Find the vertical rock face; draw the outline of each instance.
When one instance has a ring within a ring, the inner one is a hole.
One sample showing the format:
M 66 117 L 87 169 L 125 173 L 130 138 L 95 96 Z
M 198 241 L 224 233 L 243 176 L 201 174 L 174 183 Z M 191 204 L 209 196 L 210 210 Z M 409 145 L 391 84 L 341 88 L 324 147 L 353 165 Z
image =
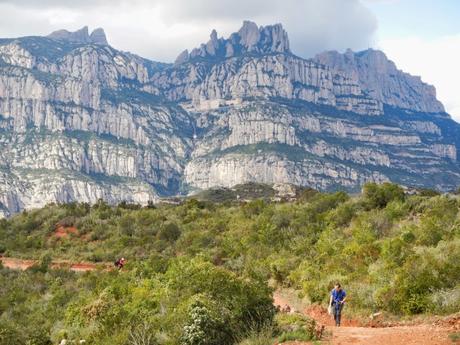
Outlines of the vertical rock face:
M 248 52 L 255 50 L 256 47 L 259 42 L 261 36 L 257 24 L 254 23 L 249 21 L 245 21 L 243 24 L 242 28 L 240 29 L 238 33 L 240 38 L 240 42 L 241 46 L 245 48 Z
M 183 137 L 172 132 L 181 133 L 183 128 L 190 127 L 190 117 L 174 105 L 164 105 L 153 95 L 131 86 L 148 82 L 150 75 L 163 66 L 130 54 L 123 53 L 108 47 L 103 31 L 99 29 L 89 35 L 86 27 L 75 33 L 60 31 L 47 38 L 35 37 L 5 41 L 0 46 L 0 56 L 3 62 L 0 69 L 0 171 L 3 175 L 0 190 L 0 202 L 3 214 L 7 215 L 25 208 L 38 207 L 48 202 L 68 202 L 72 200 L 94 202 L 101 198 L 112 202 L 127 201 L 145 204 L 158 198 L 159 193 L 166 194 L 176 192 L 185 154 L 189 147 L 187 129 Z
M 290 52 L 290 47 L 288 35 L 280 23 L 276 25 L 263 27 L 260 30 L 260 35 L 259 44 L 262 48 L 263 51 L 275 52 L 280 53 L 285 53 Z
M 247 56 L 230 58 L 212 65 L 205 62 L 188 63 L 173 69 L 169 69 L 159 72 L 153 76 L 153 82 L 160 92 L 173 101 L 186 99 L 191 101 L 200 109 L 207 108 L 209 104 L 219 104 L 219 100 L 240 99 L 250 97 L 257 97 L 262 98 L 275 97 L 312 102 L 319 104 L 330 105 L 342 110 L 368 115 L 380 115 L 384 112 L 382 102 L 371 98 L 364 92 L 356 81 L 348 77 L 335 73 L 328 68 L 312 61 L 301 59 L 290 54 L 279 53 L 254 56 Z M 188 59 L 193 62 L 193 57 Z M 185 59 L 182 54 L 180 58 Z
M 124 200 L 144 204 L 165 195 L 172 195 L 217 186 L 230 186 L 244 182 L 287 183 L 310 186 L 322 190 L 348 189 L 357 190 L 366 181 L 393 181 L 412 186 L 450 190 L 460 185 L 460 168 L 457 160 L 460 143 L 460 125 L 452 121 L 436 98 L 434 88 L 399 70 L 382 52 L 374 51 L 320 54 L 313 60 L 302 59 L 291 53 L 287 34 L 280 24 L 262 27 L 244 21 L 242 29 L 223 39 L 213 30 L 208 42 L 195 49 L 181 53 L 174 64 L 160 64 L 110 47 L 102 29 L 96 29 L 90 35 L 87 27 L 75 32 L 60 30 L 47 37 L 29 37 L 0 40 L 0 217 L 51 202 L 83 201 L 92 203 L 101 198 L 113 203 Z

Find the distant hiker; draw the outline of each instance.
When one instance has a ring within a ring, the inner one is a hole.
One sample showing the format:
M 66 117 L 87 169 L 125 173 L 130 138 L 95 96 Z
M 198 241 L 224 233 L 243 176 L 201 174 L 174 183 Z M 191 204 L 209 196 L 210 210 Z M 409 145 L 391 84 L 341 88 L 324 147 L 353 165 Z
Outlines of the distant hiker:
M 291 308 L 290 306 L 286 304 L 283 308 L 282 311 L 284 313 L 289 313 L 291 312 Z
M 124 267 L 126 259 L 122 257 L 123 258 L 121 258 L 114 262 L 115 267 L 116 267 L 120 270 Z
M 346 294 L 345 290 L 343 290 L 340 283 L 336 283 L 334 288 L 331 292 L 329 305 L 332 307 L 332 311 L 333 313 L 336 326 L 339 327 L 341 322 L 341 314 L 346 298 Z

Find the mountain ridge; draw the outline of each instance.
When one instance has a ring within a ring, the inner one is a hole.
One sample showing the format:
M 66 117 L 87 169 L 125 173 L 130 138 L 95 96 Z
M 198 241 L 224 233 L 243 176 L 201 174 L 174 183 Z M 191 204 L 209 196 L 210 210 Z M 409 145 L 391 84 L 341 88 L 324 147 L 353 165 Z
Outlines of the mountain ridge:
M 196 60 L 200 58 L 228 58 L 243 55 L 249 53 L 257 53 L 261 54 L 274 53 L 291 53 L 288 35 L 281 24 L 278 24 L 258 27 L 256 23 L 249 21 L 244 21 L 242 26 L 239 31 L 230 35 L 227 39 L 223 38 L 218 38 L 216 30 L 212 30 L 209 41 L 205 44 L 201 44 L 199 48 L 194 48 L 189 54 L 187 49 L 177 57 L 175 63 L 177 65 Z
M 460 169 L 457 163 L 460 145 L 460 125 L 453 121 L 436 98 L 435 88 L 401 71 L 381 52 L 324 52 L 311 59 L 304 59 L 291 52 L 288 37 L 281 24 L 261 26 L 245 20 L 241 29 L 227 38 L 220 38 L 214 30 L 208 42 L 179 57 L 174 64 L 158 63 L 109 46 L 102 30 L 97 29 L 90 35 L 87 26 L 77 32 L 59 31 L 48 37 L 30 37 L 0 40 L 0 202 L 0 213 L 6 215 L 50 202 L 83 201 L 93 203 L 102 198 L 114 203 L 124 201 L 146 204 L 160 197 L 215 187 L 225 187 L 248 182 L 287 183 L 327 190 L 341 189 L 356 190 L 365 182 L 392 181 L 407 185 L 447 190 L 456 188 L 460 181 Z
M 88 30 L 88 26 L 84 26 L 84 27 L 74 32 L 70 32 L 66 30 L 59 30 L 55 31 L 45 37 L 53 39 L 72 42 L 86 44 L 92 44 L 109 45 L 104 31 L 102 28 L 98 28 L 93 31 L 89 34 Z

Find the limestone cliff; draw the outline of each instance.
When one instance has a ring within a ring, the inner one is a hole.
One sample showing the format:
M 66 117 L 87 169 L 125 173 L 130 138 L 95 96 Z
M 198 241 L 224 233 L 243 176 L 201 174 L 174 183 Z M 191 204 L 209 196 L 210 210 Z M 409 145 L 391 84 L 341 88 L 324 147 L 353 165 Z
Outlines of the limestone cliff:
M 324 53 L 311 60 L 301 58 L 291 52 L 287 34 L 280 24 L 262 27 L 246 21 L 240 30 L 226 38 L 220 38 L 214 30 L 208 42 L 179 56 L 174 64 L 157 63 L 132 54 L 119 51 L 108 45 L 103 29 L 96 29 L 90 34 L 86 27 L 76 32 L 62 30 L 45 37 L 29 37 L 0 40 L 0 217 L 53 202 L 83 201 L 93 203 L 102 198 L 114 204 L 123 200 L 145 204 L 160 197 L 218 186 L 230 186 L 246 182 L 287 183 L 309 186 L 322 190 L 357 189 L 367 181 L 393 181 L 407 185 L 448 190 L 457 187 L 460 182 L 458 155 L 460 144 L 460 126 L 450 118 L 436 98 L 434 88 L 401 71 L 379 51 L 355 53 Z

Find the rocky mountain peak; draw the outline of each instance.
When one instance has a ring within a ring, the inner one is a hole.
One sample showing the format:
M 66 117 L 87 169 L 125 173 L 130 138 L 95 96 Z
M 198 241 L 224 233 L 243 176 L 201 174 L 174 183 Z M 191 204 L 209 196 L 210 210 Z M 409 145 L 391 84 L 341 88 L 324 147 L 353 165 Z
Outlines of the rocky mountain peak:
M 107 39 L 104 30 L 100 28 L 95 29 L 90 35 L 89 33 L 88 26 L 84 26 L 84 27 L 76 31 L 72 32 L 65 30 L 58 30 L 51 33 L 46 37 L 58 40 L 68 41 L 74 43 L 91 44 L 108 45 Z
M 189 52 L 186 48 L 186 50 L 182 51 L 177 57 L 174 63 L 174 65 L 179 65 L 185 63 L 189 61 Z
M 229 38 L 219 38 L 216 30 L 211 31 L 210 40 L 205 44 L 201 44 L 199 48 L 195 48 L 189 54 L 187 50 L 180 54 L 176 60 L 176 65 L 198 59 L 223 59 L 236 56 L 240 56 L 249 53 L 267 54 L 272 53 L 290 53 L 290 49 L 288 36 L 281 24 L 272 25 L 259 27 L 256 23 L 249 21 L 244 21 L 242 26 L 238 32 L 231 34 Z
M 217 32 L 215 29 L 213 29 L 210 36 L 212 42 L 216 42 L 218 41 Z
M 339 73 L 345 74 L 357 81 L 362 89 L 366 90 L 371 97 L 389 105 L 400 108 L 413 110 L 421 112 L 436 113 L 444 112 L 444 107 L 436 98 L 436 91 L 434 86 L 424 83 L 419 76 L 413 76 L 398 69 L 394 62 L 388 59 L 385 53 L 379 50 L 371 49 L 359 52 L 355 52 L 349 49 L 344 54 L 334 51 L 330 51 L 319 54 L 314 59 L 320 63 L 328 66 Z
M 245 47 L 250 51 L 255 47 L 256 47 L 260 39 L 260 34 L 259 29 L 256 23 L 249 21 L 244 21 L 243 24 L 242 28 L 238 31 L 238 33 L 240 37 L 240 44 L 244 47 Z
M 281 24 L 270 25 L 272 26 L 261 27 L 260 30 L 261 35 L 260 40 L 260 44 L 268 50 L 275 52 L 290 52 L 290 47 L 288 35 Z
M 97 28 L 91 33 L 90 38 L 91 42 L 95 44 L 106 45 L 108 45 L 108 43 L 105 32 L 104 31 L 102 28 Z

